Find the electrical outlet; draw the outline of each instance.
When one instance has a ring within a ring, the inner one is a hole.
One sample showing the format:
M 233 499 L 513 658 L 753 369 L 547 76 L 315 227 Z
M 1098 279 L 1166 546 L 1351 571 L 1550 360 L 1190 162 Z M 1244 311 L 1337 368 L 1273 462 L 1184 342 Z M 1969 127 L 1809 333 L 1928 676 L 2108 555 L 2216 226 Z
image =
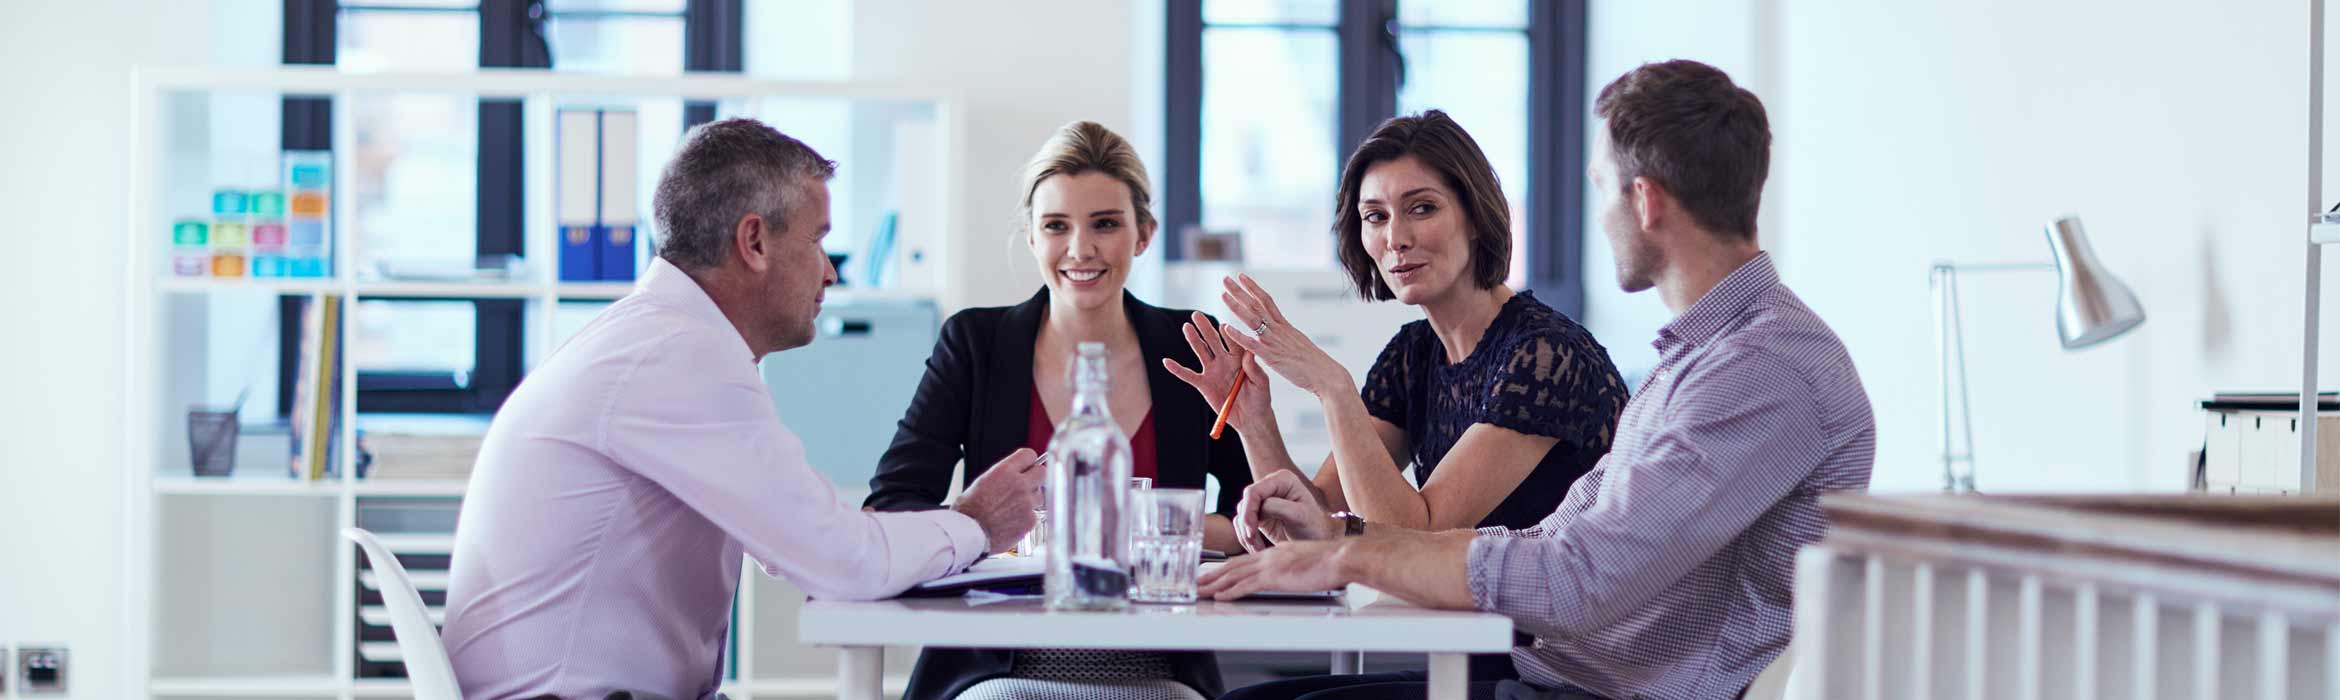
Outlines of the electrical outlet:
M 20 646 L 17 654 L 18 696 L 61 695 L 67 693 L 67 649 L 62 646 L 35 647 L 31 646 Z

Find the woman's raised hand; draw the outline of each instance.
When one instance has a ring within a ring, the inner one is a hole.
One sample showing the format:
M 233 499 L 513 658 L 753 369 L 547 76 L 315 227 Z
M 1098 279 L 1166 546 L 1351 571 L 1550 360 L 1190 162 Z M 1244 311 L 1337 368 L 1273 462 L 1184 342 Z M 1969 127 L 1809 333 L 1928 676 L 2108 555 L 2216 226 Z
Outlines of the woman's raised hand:
M 1353 391 L 1354 380 L 1342 366 L 1287 320 L 1268 293 L 1246 274 L 1224 279 L 1223 300 L 1242 325 L 1229 324 L 1221 331 L 1228 341 L 1303 390 L 1321 396 L 1327 391 Z
M 1173 375 L 1195 388 L 1215 411 L 1238 380 L 1249 385 L 1239 397 L 1227 421 L 1240 432 L 1247 432 L 1264 421 L 1273 421 L 1266 371 L 1243 351 L 1228 344 L 1216 325 L 1204 314 L 1197 311 L 1183 329 L 1185 337 L 1200 364 L 1200 370 L 1190 369 L 1167 357 L 1162 360 L 1164 367 Z

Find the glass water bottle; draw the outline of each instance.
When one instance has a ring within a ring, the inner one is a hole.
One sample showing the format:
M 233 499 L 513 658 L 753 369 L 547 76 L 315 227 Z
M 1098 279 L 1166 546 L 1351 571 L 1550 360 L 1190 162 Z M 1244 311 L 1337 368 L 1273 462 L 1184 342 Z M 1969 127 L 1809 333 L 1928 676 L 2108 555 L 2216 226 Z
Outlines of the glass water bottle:
M 1128 606 L 1129 577 L 1124 494 L 1131 472 L 1131 447 L 1108 410 L 1109 367 L 1103 343 L 1080 342 L 1073 371 L 1074 393 L 1070 412 L 1056 427 L 1048 448 L 1049 551 L 1046 560 L 1045 593 L 1050 609 L 1111 610 Z

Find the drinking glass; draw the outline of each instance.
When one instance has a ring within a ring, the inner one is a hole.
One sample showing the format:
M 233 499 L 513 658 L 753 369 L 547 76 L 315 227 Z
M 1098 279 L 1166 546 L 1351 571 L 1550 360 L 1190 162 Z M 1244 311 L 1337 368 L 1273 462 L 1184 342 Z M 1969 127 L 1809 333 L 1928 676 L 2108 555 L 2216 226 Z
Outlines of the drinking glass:
M 1200 566 L 1205 496 L 1203 490 L 1158 488 L 1130 491 L 1131 517 L 1130 542 L 1135 561 L 1131 600 L 1150 603 L 1193 603 L 1197 596 L 1196 578 Z
M 1035 518 L 1033 528 L 1025 533 L 1012 550 L 1018 556 L 1038 559 L 1045 556 L 1046 550 L 1048 526 L 1048 512 L 1044 484 L 1035 488 L 1033 494 L 1033 511 Z
M 1021 538 L 1015 548 L 1016 554 L 1020 557 L 1042 558 L 1046 556 L 1048 510 L 1044 508 L 1034 508 L 1035 526 Z

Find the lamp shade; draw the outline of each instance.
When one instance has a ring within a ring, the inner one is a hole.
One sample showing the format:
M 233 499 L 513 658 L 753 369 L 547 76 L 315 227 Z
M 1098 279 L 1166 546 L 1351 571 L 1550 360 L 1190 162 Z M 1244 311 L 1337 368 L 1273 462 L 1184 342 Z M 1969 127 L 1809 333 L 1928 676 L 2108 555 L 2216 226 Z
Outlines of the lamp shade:
M 2088 347 L 2120 336 L 2145 321 L 2145 314 L 2131 289 L 2112 275 L 2095 256 L 2078 216 L 2063 216 L 2049 225 L 2045 232 L 2053 251 L 2059 279 L 2056 308 L 2057 328 L 2063 347 L 2068 350 Z

